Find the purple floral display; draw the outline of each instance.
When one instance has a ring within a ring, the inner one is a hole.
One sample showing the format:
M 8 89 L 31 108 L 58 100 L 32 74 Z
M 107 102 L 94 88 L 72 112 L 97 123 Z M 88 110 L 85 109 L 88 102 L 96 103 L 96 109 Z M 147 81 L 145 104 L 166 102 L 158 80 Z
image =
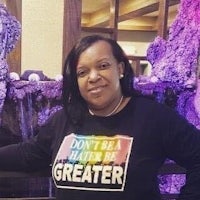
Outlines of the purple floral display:
M 7 54 L 13 49 L 14 49 L 15 45 L 19 38 L 21 33 L 21 26 L 20 24 L 15 17 L 10 15 L 6 9 L 1 3 L 0 6 L 0 113 L 1 113 L 3 108 L 4 102 L 6 95 L 7 90 L 6 87 L 8 71 L 8 65 L 6 59 Z
M 181 0 L 177 16 L 169 29 L 168 37 L 165 41 L 162 37 L 156 37 L 154 41 L 150 44 L 147 53 L 147 58 L 152 66 L 152 73 L 149 77 L 141 76 L 135 78 L 134 87 L 145 95 L 151 95 L 157 101 L 161 103 L 166 104 L 174 108 L 190 122 L 200 129 L 200 83 L 198 73 L 200 54 L 200 0 Z M 19 122 L 19 126 L 22 133 L 23 140 L 27 140 L 34 135 L 35 127 L 38 127 L 45 123 L 50 116 L 62 107 L 61 99 L 62 85 L 62 80 L 41 81 L 36 78 L 35 80 L 21 80 L 8 78 L 8 66 L 6 60 L 6 55 L 13 49 L 16 42 L 19 38 L 21 29 L 19 22 L 12 16 L 8 12 L 3 5 L 0 5 L 0 113 L 2 113 L 5 101 L 12 101 L 18 114 Z M 160 189 L 162 193 L 179 193 L 181 187 L 185 182 L 185 175 L 172 175 L 158 176 Z
M 168 39 L 166 40 L 160 37 L 156 37 L 154 41 L 149 46 L 147 53 L 147 58 L 152 66 L 152 72 L 150 77 L 140 77 L 135 80 L 135 88 L 139 90 L 146 95 L 152 95 L 158 101 L 173 107 L 190 122 L 200 130 L 200 85 L 198 72 L 200 53 L 200 0 L 181 0 L 178 14 L 175 20 L 169 29 Z M 181 187 L 185 182 L 185 175 L 174 175 L 159 176 L 160 189 L 162 193 L 179 193 Z
M 168 39 L 167 40 L 157 37 L 153 43 L 149 47 L 147 51 L 147 58 L 152 65 L 152 76 L 156 76 L 160 82 L 166 82 L 175 83 L 177 87 L 180 85 L 185 87 L 189 84 L 195 85 L 196 80 L 197 68 L 197 64 L 199 52 L 200 40 L 200 0 L 181 0 L 179 10 L 175 20 L 169 29 Z
M 8 93 L 7 97 L 13 101 L 16 105 L 19 111 L 19 123 L 23 140 L 27 140 L 34 135 L 34 128 L 43 125 L 52 114 L 62 108 L 62 102 L 61 98 L 62 88 L 62 81 L 27 81 L 18 80 L 9 82 Z

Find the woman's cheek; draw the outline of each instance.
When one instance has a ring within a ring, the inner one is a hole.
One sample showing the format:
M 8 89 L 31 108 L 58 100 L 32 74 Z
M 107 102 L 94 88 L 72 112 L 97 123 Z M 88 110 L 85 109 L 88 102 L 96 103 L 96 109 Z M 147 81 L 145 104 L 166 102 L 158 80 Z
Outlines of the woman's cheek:
M 81 96 L 85 99 L 87 95 L 87 86 L 83 80 L 78 80 L 78 85 Z

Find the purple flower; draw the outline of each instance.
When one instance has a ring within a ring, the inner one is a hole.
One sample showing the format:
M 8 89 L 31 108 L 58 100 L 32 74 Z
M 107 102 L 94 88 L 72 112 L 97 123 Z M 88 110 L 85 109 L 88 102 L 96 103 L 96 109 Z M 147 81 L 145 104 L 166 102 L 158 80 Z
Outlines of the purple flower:
M 147 58 L 152 65 L 152 76 L 157 76 L 161 82 L 167 82 L 174 83 L 179 87 L 178 85 L 182 85 L 184 87 L 186 82 L 189 80 L 193 80 L 194 83 L 197 78 L 197 73 L 196 75 L 198 65 L 197 64 L 197 59 L 199 55 L 200 41 L 200 28 L 199 24 L 200 18 L 200 1 L 193 1 L 181 0 L 179 12 L 175 20 L 169 29 L 169 35 L 166 41 L 159 37 L 157 37 L 154 41 L 149 47 L 147 51 Z
M 8 79 L 8 65 L 6 61 L 6 56 L 14 47 L 20 36 L 21 31 L 21 27 L 19 23 L 14 16 L 10 15 L 10 14 L 2 4 L 0 4 L 0 112 L 2 111 L 6 95 L 7 89 L 6 87 Z

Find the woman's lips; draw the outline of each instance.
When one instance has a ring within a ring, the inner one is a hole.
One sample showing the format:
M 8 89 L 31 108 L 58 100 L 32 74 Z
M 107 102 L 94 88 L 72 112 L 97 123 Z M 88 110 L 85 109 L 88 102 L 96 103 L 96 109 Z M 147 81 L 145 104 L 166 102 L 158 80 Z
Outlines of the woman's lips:
M 103 90 L 103 86 L 98 86 L 100 87 L 96 87 L 89 89 L 89 92 L 92 94 L 98 94 L 102 92 Z

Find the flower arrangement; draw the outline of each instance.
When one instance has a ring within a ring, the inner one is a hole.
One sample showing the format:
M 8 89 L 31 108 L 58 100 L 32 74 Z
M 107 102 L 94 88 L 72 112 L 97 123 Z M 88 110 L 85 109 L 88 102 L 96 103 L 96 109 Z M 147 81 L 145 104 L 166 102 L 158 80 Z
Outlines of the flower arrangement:
M 38 100 L 38 101 L 44 97 L 50 100 L 53 99 L 61 99 L 62 87 L 62 81 L 54 81 L 56 80 L 50 81 L 25 81 L 19 80 L 21 81 L 11 81 L 9 84 L 9 88 L 8 97 L 16 101 L 20 99 L 22 99 L 21 100 L 25 98 L 27 94 L 32 94 L 38 97 L 35 99 Z
M 200 27 L 199 23 L 200 19 L 200 0 L 195 1 L 187 0 L 182 0 L 180 3 L 179 11 L 174 22 L 172 24 L 169 29 L 168 39 L 165 40 L 158 36 L 149 46 L 147 53 L 147 58 L 152 65 L 152 74 L 145 83 L 141 77 L 134 86 L 144 93 L 149 93 L 148 87 L 158 96 L 155 97 L 159 102 L 166 103 L 166 100 L 174 98 L 174 93 L 177 96 L 176 109 L 193 124 L 198 128 L 200 128 L 200 109 L 198 103 L 194 103 L 200 96 L 196 94 L 196 89 L 200 87 L 198 83 L 198 72 L 200 53 Z M 166 93 L 167 89 L 173 91 L 170 98 L 169 93 Z
M 188 84 L 195 86 L 196 82 L 197 74 L 197 63 L 199 54 L 200 40 L 200 28 L 199 24 L 200 18 L 200 0 L 193 1 L 189 0 L 182 0 L 180 4 L 179 12 L 175 20 L 169 29 L 169 33 L 167 41 L 159 37 L 156 37 L 155 41 L 150 45 L 147 51 L 147 58 L 152 65 L 152 72 L 151 76 L 156 76 L 160 82 L 166 82 L 175 83 L 175 87 L 180 87 L 180 85 L 183 87 L 187 87 Z
M 39 81 L 38 79 L 29 81 L 15 80 L 9 82 L 8 93 L 7 97 L 15 103 L 18 110 L 19 126 L 20 126 L 22 138 L 24 141 L 35 135 L 36 129 L 47 121 L 50 116 L 57 111 L 62 108 L 62 100 L 61 96 L 62 90 L 62 80 L 54 81 Z
M 147 53 L 147 58 L 152 66 L 152 72 L 150 77 L 144 79 L 144 77 L 140 77 L 136 80 L 134 85 L 136 89 L 140 90 L 144 95 L 151 95 L 158 101 L 172 106 L 191 123 L 200 129 L 200 85 L 198 72 L 200 53 L 200 0 L 181 0 L 178 14 L 175 20 L 169 29 L 168 39 L 166 40 L 158 36 L 149 46 Z M 185 182 L 185 175 L 168 175 L 159 177 L 159 185 L 162 193 L 180 193 L 180 188 Z
M 10 15 L 10 14 L 5 7 L 1 3 L 0 6 L 0 113 L 1 113 L 3 108 L 4 102 L 6 95 L 7 89 L 6 89 L 8 70 L 8 65 L 6 61 L 6 55 L 14 48 L 17 41 L 19 40 L 21 32 L 21 26 L 20 24 L 14 16 Z

